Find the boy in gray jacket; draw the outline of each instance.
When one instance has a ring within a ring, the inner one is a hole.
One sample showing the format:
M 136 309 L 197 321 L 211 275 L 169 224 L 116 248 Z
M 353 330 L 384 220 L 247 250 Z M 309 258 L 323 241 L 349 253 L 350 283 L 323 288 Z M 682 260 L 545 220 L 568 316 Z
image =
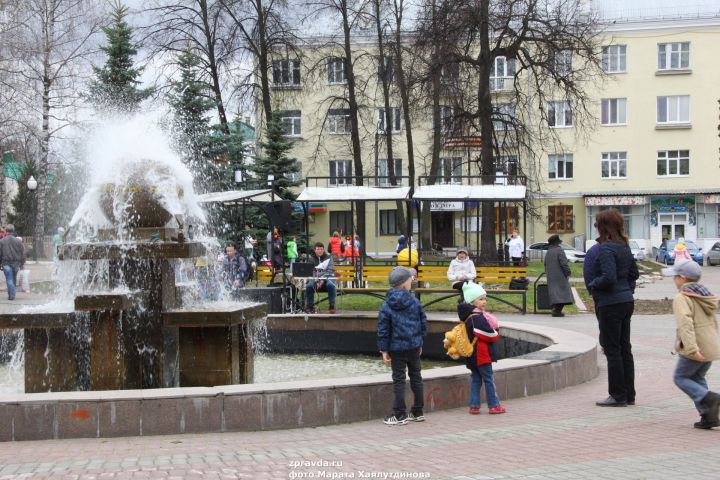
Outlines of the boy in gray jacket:
M 718 328 L 716 318 L 718 299 L 703 285 L 698 283 L 702 273 L 701 267 L 695 261 L 686 261 L 662 270 L 663 276 L 672 276 L 679 292 L 673 300 L 673 311 L 677 324 L 677 336 L 675 348 L 680 356 L 674 374 L 674 383 L 693 400 L 701 418 L 699 422 L 694 422 L 694 427 L 700 429 L 709 429 L 720 426 L 718 415 L 720 404 L 720 395 L 709 390 L 705 377 L 714 360 L 720 359 L 720 344 L 718 340 Z

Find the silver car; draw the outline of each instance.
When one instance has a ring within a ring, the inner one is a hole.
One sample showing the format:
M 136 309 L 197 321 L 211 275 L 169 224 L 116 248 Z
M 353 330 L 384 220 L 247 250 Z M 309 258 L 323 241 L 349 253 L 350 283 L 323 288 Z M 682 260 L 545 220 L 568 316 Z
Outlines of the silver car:
M 710 266 L 716 265 L 720 265 L 720 242 L 716 242 L 707 252 L 706 255 L 707 261 L 706 259 L 706 264 Z
M 644 261 L 646 258 L 645 250 L 644 247 L 640 247 L 638 243 L 634 240 L 629 240 L 629 246 L 634 257 L 636 261 Z
M 548 242 L 538 242 L 530 245 L 527 252 L 530 259 L 543 259 L 548 249 Z M 572 263 L 584 261 L 585 253 L 563 242 L 561 245 L 568 261 Z

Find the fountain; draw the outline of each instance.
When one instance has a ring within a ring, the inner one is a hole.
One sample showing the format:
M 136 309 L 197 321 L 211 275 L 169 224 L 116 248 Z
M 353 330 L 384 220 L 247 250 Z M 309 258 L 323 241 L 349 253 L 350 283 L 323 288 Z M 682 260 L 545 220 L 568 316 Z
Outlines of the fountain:
M 253 360 L 250 338 L 250 322 L 266 317 L 266 306 L 224 302 L 185 305 L 182 289 L 176 285 L 175 262 L 205 256 L 207 248 L 203 243 L 184 238 L 184 219 L 187 214 L 204 220 L 202 211 L 187 199 L 192 196 L 192 182 L 181 168 L 158 159 L 120 157 L 115 167 L 96 178 L 70 223 L 78 231 L 87 227 L 87 219 L 93 217 L 91 240 L 63 244 L 58 251 L 58 260 L 71 268 L 60 269 L 60 286 L 71 292 L 72 304 L 57 308 L 45 307 L 25 312 L 0 315 L 0 329 L 23 329 L 24 389 L 26 393 L 58 391 L 139 389 L 162 387 L 226 385 L 252 382 Z

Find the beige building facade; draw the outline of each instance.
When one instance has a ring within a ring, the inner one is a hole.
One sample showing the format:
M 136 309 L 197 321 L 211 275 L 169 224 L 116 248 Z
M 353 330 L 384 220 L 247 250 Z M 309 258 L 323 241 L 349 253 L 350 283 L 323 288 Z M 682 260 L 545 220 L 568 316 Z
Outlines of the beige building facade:
M 591 129 L 579 135 L 573 122 L 572 105 L 554 104 L 552 125 L 536 126 L 555 129 L 563 145 L 540 148 L 527 155 L 509 155 L 498 161 L 497 172 L 504 175 L 535 174 L 528 194 L 534 215 L 527 217 L 524 232 L 521 206 L 510 206 L 508 228 L 518 224 L 527 244 L 546 240 L 550 234 L 559 233 L 565 242 L 581 248 L 597 234 L 592 224 L 595 213 L 607 207 L 618 208 L 625 216 L 628 234 L 650 253 L 665 239 L 686 238 L 706 250 L 720 238 L 720 142 L 718 137 L 720 86 L 720 66 L 716 60 L 716 42 L 720 35 L 720 17 L 616 23 L 606 26 L 601 66 L 607 75 L 591 92 L 596 119 Z M 295 142 L 291 153 L 302 163 L 302 177 L 329 177 L 323 186 L 343 186 L 354 173 L 347 108 L 342 100 L 347 89 L 342 52 L 318 40 L 307 43 L 303 58 L 273 61 L 273 100 L 276 110 L 282 110 L 289 137 Z M 363 170 L 365 176 L 387 175 L 384 129 L 392 128 L 396 172 L 407 183 L 406 139 L 399 98 L 394 91 L 390 115 L 384 113 L 381 85 L 377 78 L 377 54 L 370 36 L 354 43 L 355 67 L 358 83 Z M 466 242 L 474 249 L 478 224 L 477 203 L 436 201 L 433 205 L 431 225 L 420 226 L 430 231 L 434 243 L 449 250 Z M 399 233 L 395 202 L 368 202 L 366 249 L 371 256 L 393 253 Z M 321 241 L 337 227 L 350 229 L 350 201 L 344 202 L 310 204 L 310 228 Z M 412 114 L 416 177 L 429 174 L 433 116 L 420 103 Z M 460 181 L 459 175 L 478 175 L 474 162 L 467 161 L 480 153 L 472 148 L 444 148 L 441 177 L 450 189 Z M 492 81 L 496 89 L 496 102 L 503 102 L 502 91 L 512 79 L 512 62 L 499 61 Z M 509 213 L 499 209 L 497 219 Z

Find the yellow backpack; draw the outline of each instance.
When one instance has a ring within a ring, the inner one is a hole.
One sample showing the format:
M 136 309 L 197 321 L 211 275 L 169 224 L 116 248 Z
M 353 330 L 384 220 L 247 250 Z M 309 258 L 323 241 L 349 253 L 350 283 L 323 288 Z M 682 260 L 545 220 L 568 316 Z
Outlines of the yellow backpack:
M 457 325 L 451 330 L 445 333 L 443 343 L 448 355 L 455 360 L 459 359 L 461 357 L 472 357 L 474 346 L 478 338 L 473 337 L 472 341 L 468 338 L 465 322 L 462 322 Z

